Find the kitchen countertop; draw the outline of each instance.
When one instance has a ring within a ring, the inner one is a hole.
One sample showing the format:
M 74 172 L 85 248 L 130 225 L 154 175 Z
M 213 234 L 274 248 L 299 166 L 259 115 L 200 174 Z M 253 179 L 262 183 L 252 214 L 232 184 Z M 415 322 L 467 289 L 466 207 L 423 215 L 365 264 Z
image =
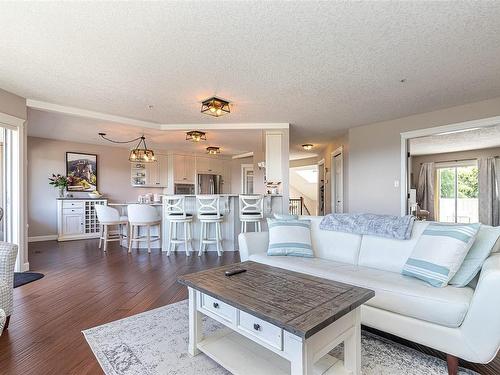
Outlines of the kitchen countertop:
M 107 200 L 108 198 L 103 196 L 98 198 L 84 197 L 65 197 L 61 198 L 61 197 L 56 198 L 56 200 L 93 200 L 102 199 Z

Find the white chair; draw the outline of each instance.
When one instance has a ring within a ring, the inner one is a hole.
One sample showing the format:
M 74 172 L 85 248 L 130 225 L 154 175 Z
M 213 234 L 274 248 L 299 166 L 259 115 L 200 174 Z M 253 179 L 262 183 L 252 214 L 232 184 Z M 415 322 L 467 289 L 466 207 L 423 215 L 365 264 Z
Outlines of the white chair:
M 223 221 L 223 216 L 220 210 L 220 197 L 217 195 L 197 195 L 197 217 L 201 224 L 200 244 L 198 256 L 201 256 L 206 250 L 206 246 L 212 244 L 216 245 L 218 256 L 220 256 L 223 251 L 222 246 L 222 235 L 221 224 Z M 210 224 L 215 224 L 215 237 L 210 237 Z
M 264 199 L 263 195 L 239 195 L 239 216 L 241 224 L 241 232 L 243 233 L 247 232 L 247 223 L 253 223 L 256 232 L 261 232 L 261 221 L 264 216 Z
M 129 253 L 130 253 L 134 242 L 147 242 L 148 253 L 151 253 L 151 242 L 161 241 L 161 217 L 159 216 L 156 208 L 152 206 L 143 204 L 130 204 L 127 208 L 130 227 L 129 246 Z M 158 235 L 154 236 L 151 236 L 151 227 L 154 227 L 158 225 Z M 140 234 L 140 227 L 146 227 L 146 236 Z
M 170 255 L 171 250 L 176 251 L 176 244 L 184 244 L 184 248 L 187 256 L 190 256 L 190 247 L 193 251 L 192 243 L 191 224 L 194 217 L 190 214 L 186 213 L 185 204 L 185 196 L 179 195 L 175 195 L 171 196 L 164 196 L 163 201 L 164 217 L 168 222 L 169 226 L 168 247 L 167 256 Z M 183 234 L 182 238 L 178 238 L 178 225 L 183 225 Z
M 107 252 L 108 242 L 119 241 L 120 246 L 122 246 L 123 239 L 128 237 L 128 216 L 120 216 L 118 209 L 104 205 L 97 205 L 96 203 L 95 207 L 97 218 L 101 227 L 99 241 L 99 249 L 101 249 L 102 244 L 104 241 L 104 251 Z M 109 230 L 113 226 L 117 226 L 118 230 Z M 127 235 L 123 233 L 123 226 L 125 226 Z

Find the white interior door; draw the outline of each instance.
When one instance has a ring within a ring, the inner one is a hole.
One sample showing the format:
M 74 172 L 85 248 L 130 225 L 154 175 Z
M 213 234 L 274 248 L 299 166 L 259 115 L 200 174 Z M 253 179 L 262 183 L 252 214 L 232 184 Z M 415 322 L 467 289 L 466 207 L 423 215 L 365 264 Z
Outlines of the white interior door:
M 332 153 L 331 164 L 331 170 L 332 168 L 331 177 L 331 203 L 332 213 L 343 213 L 344 209 L 343 179 L 343 151 L 341 147 Z

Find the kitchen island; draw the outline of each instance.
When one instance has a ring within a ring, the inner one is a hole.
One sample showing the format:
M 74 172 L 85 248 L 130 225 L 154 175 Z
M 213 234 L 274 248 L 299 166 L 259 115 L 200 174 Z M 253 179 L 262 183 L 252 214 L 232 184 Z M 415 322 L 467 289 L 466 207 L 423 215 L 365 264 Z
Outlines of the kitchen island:
M 222 249 L 225 251 L 234 251 L 238 250 L 238 236 L 240 232 L 239 207 L 238 194 L 220 194 L 220 211 L 223 215 L 222 232 Z M 193 215 L 192 228 L 192 238 L 193 252 L 197 253 L 199 248 L 199 244 L 201 225 L 197 218 L 197 208 L 196 195 L 185 195 L 186 199 L 185 204 L 187 213 Z M 275 213 L 283 213 L 282 195 L 266 195 L 264 199 L 264 218 L 262 221 L 263 230 L 267 230 L 267 224 L 265 218 L 271 216 Z M 164 213 L 163 205 L 160 203 L 151 203 L 150 205 L 157 207 L 158 212 L 162 219 L 162 236 L 161 247 L 164 252 L 168 251 L 168 231 L 169 225 Z M 108 202 L 109 206 L 119 209 L 122 215 L 127 215 L 127 206 L 130 204 L 137 204 L 137 202 Z M 158 228 L 152 228 L 151 235 L 158 235 Z M 184 252 L 183 245 L 177 245 L 176 250 Z M 215 245 L 210 245 L 207 251 L 216 251 Z M 145 248 L 148 246 L 144 243 L 140 243 L 140 248 Z M 157 243 L 153 243 L 151 247 L 158 248 Z M 215 233 L 211 232 L 209 236 L 213 237 Z M 211 228 L 212 232 L 215 229 Z

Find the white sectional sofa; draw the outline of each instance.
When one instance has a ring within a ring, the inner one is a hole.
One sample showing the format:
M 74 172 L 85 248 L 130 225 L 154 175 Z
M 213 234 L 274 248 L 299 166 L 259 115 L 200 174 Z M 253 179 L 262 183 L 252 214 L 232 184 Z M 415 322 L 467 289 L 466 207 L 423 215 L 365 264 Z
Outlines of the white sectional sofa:
M 416 222 L 413 229 L 411 239 L 406 241 L 394 240 L 371 236 L 320 230 L 318 225 L 323 217 L 306 217 L 312 221 L 311 230 L 314 259 L 288 256 L 267 256 L 268 232 L 240 234 L 239 239 L 241 261 L 249 260 L 368 288 L 375 291 L 375 297 L 362 306 L 362 324 L 447 353 L 450 373 L 456 372 L 450 368 L 456 366 L 456 357 L 475 363 L 488 363 L 495 357 L 500 345 L 500 254 L 493 253 L 483 265 L 477 285 L 473 282 L 467 287 L 459 288 L 451 286 L 436 288 L 421 280 L 401 275 L 401 270 L 428 222 Z M 499 240 L 492 251 L 498 250 Z

